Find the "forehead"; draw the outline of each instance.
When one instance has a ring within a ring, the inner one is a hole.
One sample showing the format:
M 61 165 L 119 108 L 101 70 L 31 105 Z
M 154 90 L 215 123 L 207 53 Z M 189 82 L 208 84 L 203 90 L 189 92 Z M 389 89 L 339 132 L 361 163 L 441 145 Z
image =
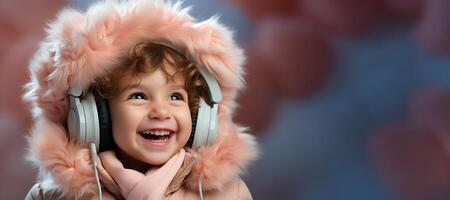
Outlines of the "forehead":
M 123 77 L 119 80 L 118 84 L 121 91 L 125 90 L 130 88 L 137 87 L 142 84 L 144 80 L 149 81 L 149 79 L 160 79 L 162 77 L 154 76 L 152 75 L 159 74 L 163 75 L 161 80 L 165 82 L 165 84 L 170 84 L 168 83 L 175 84 L 185 86 L 185 79 L 184 74 L 180 72 L 180 69 L 170 65 L 166 65 L 159 67 L 154 67 L 148 70 L 141 72 L 132 72 L 128 73 Z

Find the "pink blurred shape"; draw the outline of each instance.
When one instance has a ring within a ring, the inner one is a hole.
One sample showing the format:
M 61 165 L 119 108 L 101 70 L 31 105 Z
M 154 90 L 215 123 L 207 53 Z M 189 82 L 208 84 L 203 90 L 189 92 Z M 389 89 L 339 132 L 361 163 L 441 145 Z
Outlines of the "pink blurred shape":
M 352 36 L 360 34 L 367 31 L 374 26 L 374 24 L 379 16 L 383 13 L 383 5 L 382 1 L 376 0 L 297 0 L 301 3 L 300 7 L 302 16 L 320 27 L 328 33 L 347 36 Z
M 389 10 L 402 16 L 417 16 L 420 14 L 423 9 L 423 4 L 425 0 L 385 0 L 387 6 Z
M 431 88 L 427 88 L 420 91 L 413 97 L 410 110 L 411 110 L 411 117 L 414 123 L 424 125 L 430 125 L 433 127 L 441 127 L 445 129 L 450 128 L 450 93 L 449 89 L 441 87 L 433 87 Z
M 443 145 L 433 130 L 425 127 L 405 125 L 406 124 L 395 124 L 380 128 L 370 140 L 370 152 L 380 175 L 385 184 L 407 199 L 416 200 L 442 199 L 447 193 L 450 183 L 450 162 L 449 155 L 444 149 Z
M 0 111 L 9 110 L 14 112 L 23 125 L 28 127 L 30 124 L 30 116 L 29 107 L 24 105 L 21 100 L 21 96 L 23 92 L 23 86 L 27 80 L 28 70 L 27 66 L 33 52 L 36 50 L 38 42 L 43 38 L 45 25 L 50 18 L 54 16 L 57 10 L 63 6 L 64 1 L 56 0 L 43 0 L 38 3 L 32 0 L 23 0 L 19 1 L 7 0 L 0 2 L 0 24 L 2 28 L 0 31 L 0 88 L 2 95 L 0 102 Z
M 29 110 L 29 106 L 24 105 L 21 100 L 21 96 L 23 92 L 23 86 L 27 80 L 28 68 L 28 62 L 32 54 L 36 49 L 38 42 L 43 38 L 45 25 L 48 21 L 64 3 L 64 1 L 58 0 L 22 0 L 18 1 L 14 0 L 2 0 L 0 3 L 0 36 L 0 91 L 1 95 L 0 102 L 0 160 L 2 160 L 2 165 L 0 165 L 0 175 L 2 179 L 0 182 L 0 199 L 23 199 L 25 195 L 35 181 L 35 173 L 30 167 L 30 163 L 26 163 L 24 159 L 26 141 L 24 136 L 30 128 L 31 114 Z
M 410 118 L 413 123 L 421 126 L 425 126 L 431 129 L 436 132 L 437 136 L 443 144 L 450 156 L 450 90 L 440 87 L 434 87 L 421 90 L 413 97 L 410 110 Z
M 429 52 L 435 54 L 446 54 L 450 53 L 450 0 L 426 0 L 424 6 L 424 15 L 419 24 L 415 32 L 416 38 L 420 46 L 421 46 Z
M 0 3 L 0 18 L 8 21 L 11 25 L 4 28 L 9 29 L 13 27 L 22 35 L 31 33 L 35 34 L 38 33 L 43 36 L 43 29 L 47 23 L 56 13 L 66 2 L 65 0 L 40 0 L 37 2 L 34 0 L 2 0 Z
M 246 89 L 242 92 L 238 98 L 239 107 L 236 113 L 236 121 L 250 127 L 252 133 L 259 136 L 264 132 L 262 132 L 269 124 L 275 114 L 274 114 L 277 107 L 280 96 L 275 93 L 273 87 L 273 74 L 270 73 L 269 69 L 272 68 L 268 63 L 264 61 L 263 57 L 257 54 L 257 52 L 252 49 L 247 48 L 247 52 L 246 77 L 245 77 L 247 85 Z
M 0 82 L 0 91 L 2 91 L 2 97 L 0 101 L 0 110 L 4 111 L 8 110 L 15 113 L 18 117 L 18 118 L 25 127 L 29 127 L 31 120 L 31 113 L 29 110 L 29 106 L 25 106 L 21 99 L 24 85 L 28 79 L 28 75 L 27 66 L 32 54 L 36 49 L 40 37 L 32 35 L 27 36 L 29 37 L 23 37 L 16 40 L 14 44 L 9 44 L 8 51 L 4 51 L 0 60 Z
M 294 15 L 298 11 L 297 0 L 282 0 L 278 1 L 268 0 L 226 0 L 236 5 L 242 9 L 252 20 L 257 21 L 261 20 L 263 18 L 274 15 L 279 16 L 287 16 Z
M 2 55 L 4 51 L 8 50 L 8 45 L 11 45 L 11 42 L 16 40 L 20 38 L 21 33 L 18 27 L 14 24 L 14 20 L 9 19 L 11 18 L 5 18 L 7 19 L 2 18 L 2 14 L 0 14 L 0 25 L 3 29 L 0 29 L 0 55 Z
M 281 96 L 288 97 L 298 97 L 303 98 L 307 97 L 324 85 L 330 73 L 331 65 L 331 50 L 328 41 L 311 25 L 297 18 L 271 18 L 260 22 L 258 29 L 255 44 L 255 48 L 264 60 L 270 63 L 270 68 L 265 71 L 271 75 L 271 83 L 274 87 L 276 92 Z
M 34 184 L 36 174 L 35 170 L 31 170 L 28 162 L 27 164 L 24 158 L 26 149 L 24 148 L 26 142 L 23 135 L 27 128 L 18 119 L 14 112 L 10 112 L 2 110 L 0 113 L 0 158 L 3 162 L 0 166 L 0 174 L 2 178 L 0 182 L 0 199 L 23 199 L 25 195 L 28 191 L 32 184 Z

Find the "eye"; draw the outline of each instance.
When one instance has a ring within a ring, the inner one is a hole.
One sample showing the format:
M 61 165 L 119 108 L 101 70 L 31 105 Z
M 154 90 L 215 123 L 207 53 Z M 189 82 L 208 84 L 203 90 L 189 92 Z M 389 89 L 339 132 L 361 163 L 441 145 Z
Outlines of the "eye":
M 128 99 L 133 99 L 142 100 L 146 100 L 147 98 L 145 94 L 141 92 L 137 92 L 135 93 L 131 93 L 133 94 L 129 95 Z
M 184 99 L 183 95 L 181 93 L 175 92 L 177 93 L 172 93 L 169 98 L 171 99 L 169 100 L 181 101 L 185 100 Z

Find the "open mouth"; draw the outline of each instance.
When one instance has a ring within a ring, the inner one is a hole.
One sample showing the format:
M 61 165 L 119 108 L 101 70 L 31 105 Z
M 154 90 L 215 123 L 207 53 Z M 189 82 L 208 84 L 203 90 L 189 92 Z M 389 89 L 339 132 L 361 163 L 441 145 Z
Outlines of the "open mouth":
M 145 139 L 151 141 L 149 142 L 158 143 L 164 143 L 168 141 L 174 134 L 174 131 L 168 130 L 145 130 L 143 131 L 139 131 L 138 134 L 142 136 Z

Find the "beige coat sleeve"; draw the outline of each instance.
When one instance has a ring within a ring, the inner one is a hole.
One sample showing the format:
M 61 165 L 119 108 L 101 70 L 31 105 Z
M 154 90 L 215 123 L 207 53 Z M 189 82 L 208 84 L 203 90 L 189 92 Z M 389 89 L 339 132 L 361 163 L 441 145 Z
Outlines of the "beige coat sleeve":
M 205 191 L 203 192 L 204 200 L 253 200 L 250 192 L 246 185 L 242 180 L 238 179 L 227 184 L 220 190 Z M 166 198 L 166 200 L 200 200 L 200 194 L 196 191 L 189 190 L 185 188 L 182 188 L 177 191 L 171 195 Z
M 61 195 L 61 193 L 57 190 L 50 190 L 42 188 L 40 183 L 36 183 L 30 190 L 25 198 L 25 200 L 70 200 L 74 198 L 69 198 Z M 103 196 L 101 197 L 105 200 L 113 200 L 115 199 L 108 191 L 104 190 L 102 190 Z M 81 199 L 83 200 L 93 200 L 98 199 L 97 195 L 92 197 L 87 197 Z
M 25 198 L 25 200 L 58 200 L 58 199 L 61 195 L 57 192 L 54 190 L 45 190 L 41 188 L 41 184 L 40 183 L 36 183 L 30 190 Z
M 42 195 L 40 195 L 40 191 L 39 184 L 35 184 L 30 190 L 27 194 L 25 198 L 25 200 L 43 200 Z
M 236 199 L 241 200 L 252 200 L 252 197 L 250 192 L 246 184 L 241 180 L 237 182 L 237 190 L 238 190 Z
M 252 197 L 250 192 L 248 188 L 244 182 L 240 179 L 239 179 L 224 185 L 226 186 L 219 191 L 205 192 L 204 194 L 205 200 L 221 200 L 225 199 L 230 200 L 252 200 Z

